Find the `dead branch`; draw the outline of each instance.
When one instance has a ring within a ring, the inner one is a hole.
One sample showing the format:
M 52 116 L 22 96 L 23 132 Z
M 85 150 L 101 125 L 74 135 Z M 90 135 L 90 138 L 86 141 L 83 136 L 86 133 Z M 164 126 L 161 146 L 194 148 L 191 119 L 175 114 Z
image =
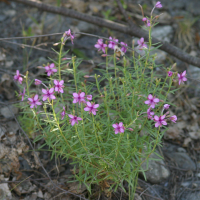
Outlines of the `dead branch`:
M 121 11 L 131 25 L 127 26 L 108 20 L 93 16 L 81 13 L 78 12 L 71 9 L 53 6 L 33 0 L 10 0 L 17 2 L 25 4 L 31 6 L 36 7 L 39 9 L 49 12 L 62 15 L 88 22 L 89 23 L 114 30 L 124 33 L 129 34 L 133 36 L 141 38 L 142 36 L 147 42 L 148 40 L 148 33 L 144 30 L 143 30 L 131 22 L 130 21 L 125 11 L 122 6 L 121 7 L 118 0 L 118 5 Z M 152 37 L 152 41 L 155 45 L 155 43 L 160 43 L 157 46 L 162 44 L 162 46 L 158 48 L 189 64 L 191 64 L 200 68 L 200 58 L 195 57 L 188 54 L 184 52 L 180 49 L 166 42 L 159 41 L 158 39 Z

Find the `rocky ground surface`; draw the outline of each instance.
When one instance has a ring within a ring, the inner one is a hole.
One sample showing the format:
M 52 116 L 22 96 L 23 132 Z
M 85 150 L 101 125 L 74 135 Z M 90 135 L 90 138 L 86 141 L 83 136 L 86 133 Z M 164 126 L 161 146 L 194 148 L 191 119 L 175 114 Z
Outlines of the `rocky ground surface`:
M 19 89 L 13 80 L 13 75 L 16 69 L 25 72 L 28 68 L 33 78 L 40 77 L 41 71 L 37 67 L 49 62 L 49 57 L 56 57 L 51 49 L 53 44 L 59 41 L 61 35 L 56 35 L 28 40 L 24 39 L 0 40 L 0 163 L 0 200 L 17 200 L 64 199 L 72 200 L 81 198 L 67 194 L 53 186 L 41 167 L 39 161 L 31 149 L 28 139 L 24 135 L 17 121 L 20 117 L 20 109 L 16 106 L 17 98 L 14 91 Z M 188 80 L 186 87 L 182 87 L 176 95 L 168 97 L 177 107 L 170 111 L 178 115 L 178 122 L 170 126 L 163 139 L 163 147 L 157 149 L 157 153 L 164 157 L 164 160 L 149 162 L 149 169 L 146 174 L 147 181 L 140 175 L 136 200 L 151 200 L 155 199 L 172 200 L 196 200 L 200 199 L 200 103 L 200 69 L 194 66 L 186 64 L 161 51 L 157 50 L 157 63 L 168 66 L 176 62 L 178 71 L 187 70 Z M 73 19 L 56 15 L 23 5 L 5 0 L 0 0 L 0 38 L 17 37 L 21 36 L 42 35 L 52 33 L 62 33 L 70 28 L 73 31 L 79 31 L 107 37 L 113 36 L 131 45 L 132 39 L 138 39 L 130 36 Z M 163 13 L 160 18 L 160 24 L 153 31 L 152 35 L 158 39 L 170 42 L 194 56 L 200 56 L 200 9 L 200 2 L 196 0 L 162 0 L 163 8 L 158 11 L 156 9 L 157 14 Z M 72 175 L 70 162 L 60 159 L 51 159 L 51 151 L 38 151 L 38 155 L 43 165 L 55 184 L 64 189 L 78 195 L 87 195 L 86 187 L 69 182 Z M 88 14 L 123 23 L 125 22 L 114 1 L 70 0 L 60 4 L 64 7 L 70 8 Z M 88 73 L 95 70 L 102 61 L 94 46 L 97 38 L 81 35 L 77 35 L 73 46 L 70 41 L 66 43 L 65 50 L 70 49 L 69 55 L 74 54 L 81 57 L 85 60 L 92 60 L 82 63 L 81 68 Z M 137 0 L 133 2 L 129 0 L 127 9 L 136 24 L 142 25 L 139 4 L 144 6 L 146 15 L 149 15 L 154 1 Z M 127 194 L 120 190 L 112 194 L 112 199 L 128 199 Z M 106 194 L 99 197 L 98 188 L 94 186 L 94 194 L 90 199 L 107 199 Z M 43 141 L 34 143 L 34 148 L 38 150 Z M 44 0 L 45 3 L 55 4 L 54 0 Z M 30 141 L 34 140 L 34 135 L 30 135 Z M 162 70 L 158 68 L 158 72 L 162 74 Z M 29 133 L 28 127 L 25 133 Z M 153 153 L 152 157 L 157 158 Z

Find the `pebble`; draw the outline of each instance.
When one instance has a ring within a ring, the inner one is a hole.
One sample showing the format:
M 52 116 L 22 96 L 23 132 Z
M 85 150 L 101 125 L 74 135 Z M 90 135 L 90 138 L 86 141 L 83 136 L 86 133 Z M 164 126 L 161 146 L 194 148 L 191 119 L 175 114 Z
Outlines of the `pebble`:
M 166 152 L 165 150 L 164 154 L 168 156 L 173 161 L 177 164 L 179 168 L 187 170 L 196 170 L 196 166 L 192 159 L 185 153 L 177 152 Z
M 4 116 L 2 117 L 9 118 L 14 118 L 13 114 L 16 115 L 17 114 L 19 109 L 18 108 L 13 106 L 14 105 L 9 105 L 11 106 L 6 106 L 0 109 L 1 116 L 2 115 Z
M 158 183 L 162 182 L 162 181 L 170 176 L 170 172 L 165 165 L 164 161 L 159 158 L 156 154 L 154 154 L 154 153 L 150 155 L 150 158 L 156 159 L 160 159 L 161 160 L 149 160 L 148 167 L 148 171 L 145 172 L 145 175 L 147 179 L 147 181 L 150 181 L 152 183 Z M 147 164 L 145 161 L 141 166 L 144 171 L 146 168 Z

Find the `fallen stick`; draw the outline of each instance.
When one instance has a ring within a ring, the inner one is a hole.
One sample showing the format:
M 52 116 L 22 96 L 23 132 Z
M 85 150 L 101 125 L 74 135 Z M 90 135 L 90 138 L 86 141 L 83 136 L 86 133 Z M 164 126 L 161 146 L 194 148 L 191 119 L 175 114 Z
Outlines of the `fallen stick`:
M 52 6 L 38 1 L 32 0 L 11 0 L 9 1 L 13 1 L 21 3 L 34 7 L 36 7 L 41 10 L 53 13 L 62 15 L 88 22 L 89 23 L 114 30 L 124 33 L 129 34 L 129 35 L 141 38 L 142 36 L 147 42 L 148 40 L 148 33 L 132 23 L 130 27 L 108 20 L 102 19 L 102 18 L 80 13 L 71 9 L 70 9 L 59 7 Z M 156 38 L 152 38 L 152 43 L 160 43 L 156 45 L 162 45 L 162 46 L 158 48 L 181 60 L 182 61 L 200 68 L 200 58 L 195 57 L 188 54 L 184 52 L 180 49 L 169 43 L 160 41 Z M 122 10 L 121 8 L 121 12 L 125 12 Z

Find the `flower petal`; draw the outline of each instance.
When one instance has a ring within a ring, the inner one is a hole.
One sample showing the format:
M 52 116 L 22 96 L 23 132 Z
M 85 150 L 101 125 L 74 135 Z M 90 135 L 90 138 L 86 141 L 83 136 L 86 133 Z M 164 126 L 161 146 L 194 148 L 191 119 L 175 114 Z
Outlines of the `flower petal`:
M 43 89 L 42 88 L 42 93 L 47 94 L 47 90 Z

